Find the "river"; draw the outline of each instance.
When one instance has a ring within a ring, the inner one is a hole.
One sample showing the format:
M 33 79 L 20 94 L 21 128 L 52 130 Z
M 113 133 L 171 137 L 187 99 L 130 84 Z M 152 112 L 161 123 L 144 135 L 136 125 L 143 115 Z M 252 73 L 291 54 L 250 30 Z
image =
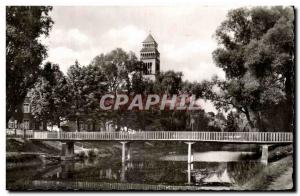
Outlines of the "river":
M 63 162 L 53 165 L 46 165 L 18 167 L 7 169 L 7 189 L 12 190 L 108 190 L 194 190 L 211 189 L 215 190 L 230 189 L 235 189 L 242 185 L 265 166 L 256 161 L 241 161 L 239 158 L 241 154 L 247 154 L 243 152 L 216 151 L 210 151 L 206 152 L 195 152 L 193 157 L 194 161 L 191 165 L 186 162 L 186 155 L 169 155 L 161 157 L 157 159 L 146 159 L 140 160 L 134 158 L 122 165 L 121 159 L 112 158 L 110 159 L 106 158 L 88 159 L 83 161 L 71 162 Z

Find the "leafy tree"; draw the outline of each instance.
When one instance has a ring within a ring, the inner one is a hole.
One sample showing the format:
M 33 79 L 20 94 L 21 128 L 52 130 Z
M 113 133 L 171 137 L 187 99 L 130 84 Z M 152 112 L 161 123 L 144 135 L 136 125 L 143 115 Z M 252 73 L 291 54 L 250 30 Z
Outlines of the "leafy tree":
M 195 111 L 191 111 L 189 112 L 190 118 L 194 119 L 193 122 L 194 122 L 193 125 L 193 130 L 196 131 L 208 131 L 208 124 L 210 120 L 207 113 L 203 110 L 197 110 Z M 192 126 L 191 124 L 190 127 Z
M 142 71 L 140 62 L 138 62 L 137 58 L 134 53 L 130 52 L 128 53 L 121 49 L 122 48 L 118 48 L 106 54 L 101 54 L 97 56 L 92 60 L 91 65 L 99 67 L 103 72 L 105 77 L 105 81 L 108 87 L 108 91 L 112 93 L 117 93 L 117 91 L 124 91 L 131 92 L 131 76 Z
M 230 132 L 234 132 L 239 131 L 239 129 L 237 123 L 236 117 L 232 111 L 227 115 L 227 117 L 225 127 L 225 131 Z
M 216 37 L 219 43 L 220 47 L 213 52 L 213 57 L 217 65 L 225 71 L 227 80 L 222 82 L 215 77 L 213 82 L 207 82 L 203 83 L 202 88 L 207 90 L 204 95 L 214 101 L 218 108 L 223 108 L 227 110 L 234 107 L 240 112 L 245 114 L 252 128 L 256 128 L 262 131 L 267 129 L 263 124 L 263 118 L 268 109 L 283 103 L 282 118 L 286 119 L 282 127 L 285 130 L 292 130 L 293 114 L 294 80 L 295 82 L 294 69 L 294 10 L 290 7 L 256 7 L 251 9 L 242 8 L 233 10 L 229 12 L 227 18 L 219 27 L 216 32 Z
M 223 114 L 221 113 L 220 112 L 215 115 L 212 111 L 211 113 L 210 111 L 209 116 L 208 130 L 214 132 L 219 132 L 224 131 L 226 122 L 225 122 L 226 120 Z
M 44 68 L 41 73 L 41 77 L 39 77 L 33 88 L 30 92 L 31 106 L 31 110 L 33 117 L 39 121 L 46 123 L 50 123 L 53 125 L 57 125 L 59 128 L 61 120 L 67 116 L 67 106 L 69 101 L 68 98 L 68 88 L 66 79 L 63 74 L 59 69 L 58 65 L 49 62 L 45 64 Z
M 161 93 L 174 94 L 178 94 L 179 92 L 182 88 L 182 78 L 183 74 L 181 72 L 167 71 L 165 72 L 160 72 L 156 79 L 154 83 L 154 89 L 157 93 Z
M 100 98 L 105 90 L 106 92 L 106 86 L 103 82 L 105 81 L 104 75 L 100 67 L 95 66 L 91 65 L 87 66 L 80 66 L 77 60 L 74 65 L 69 68 L 67 73 L 68 89 L 70 99 L 69 104 L 69 108 L 70 114 L 67 118 L 76 120 L 77 124 L 77 131 L 80 131 L 80 121 L 83 120 L 92 121 L 94 126 L 97 121 L 102 117 L 100 113 L 99 102 Z
M 46 47 L 41 43 L 40 38 L 44 36 L 48 36 L 50 30 L 53 24 L 53 22 L 49 14 L 53 7 L 45 6 L 8 6 L 6 9 L 6 121 L 8 121 L 15 111 L 17 106 L 23 102 L 29 89 L 32 88 L 39 75 L 39 66 L 45 58 L 47 54 Z
M 73 119 L 76 120 L 77 127 L 77 131 L 80 131 L 80 120 L 83 115 L 84 117 L 84 109 L 85 101 L 84 96 L 83 89 L 85 85 L 84 80 L 84 74 L 85 76 L 84 69 L 79 64 L 76 60 L 74 65 L 70 66 L 67 72 L 67 79 L 68 83 L 69 97 L 71 97 L 71 99 L 69 103 L 69 108 L 70 114 L 69 119 Z
M 104 77 L 102 82 L 107 88 L 106 93 L 110 93 L 114 94 L 127 92 L 127 94 L 136 93 L 142 93 L 147 84 L 142 75 L 142 64 L 137 59 L 134 53 L 128 51 L 128 53 L 121 49 L 118 48 L 106 54 L 101 54 L 95 57 L 91 62 L 91 66 L 96 67 L 102 71 Z M 107 120 L 113 120 L 116 125 L 117 125 L 118 129 L 122 126 L 127 126 L 131 124 L 138 124 L 137 119 L 137 114 L 129 115 L 124 111 L 101 111 L 101 113 L 105 113 Z
M 154 113 L 155 115 L 152 115 L 152 117 L 149 121 L 150 126 L 156 125 L 156 130 L 165 130 L 180 131 L 185 130 L 188 128 L 188 124 L 189 114 L 185 112 L 173 110 L 163 110 L 161 111 L 149 111 L 153 114 Z M 166 94 L 171 95 L 179 95 L 182 90 L 183 84 L 182 80 L 182 76 L 183 76 L 181 72 L 167 71 L 165 72 L 161 72 L 156 76 L 156 80 L 153 83 L 152 93 L 154 93 L 160 95 Z

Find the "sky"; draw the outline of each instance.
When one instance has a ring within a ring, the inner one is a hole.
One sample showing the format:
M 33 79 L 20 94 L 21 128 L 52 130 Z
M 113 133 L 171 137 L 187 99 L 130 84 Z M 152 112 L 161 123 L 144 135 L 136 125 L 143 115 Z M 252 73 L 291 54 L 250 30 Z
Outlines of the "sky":
M 225 74 L 222 70 L 214 65 L 212 58 L 212 51 L 217 48 L 217 43 L 214 37 L 215 30 L 225 18 L 227 13 L 232 8 L 226 7 L 206 7 L 202 6 L 178 7 L 165 7 L 167 6 L 153 7 L 140 6 L 134 7 L 117 6 L 109 7 L 94 6 L 73 7 L 61 6 L 59 7 L 54 7 L 51 16 L 55 23 L 46 42 L 48 46 L 48 56 L 47 61 L 59 64 L 62 71 L 66 73 L 69 66 L 75 63 L 76 58 L 81 65 L 88 65 L 96 55 L 108 52 L 116 48 L 121 48 L 127 51 L 133 51 L 139 58 L 139 52 L 142 46 L 142 42 L 150 32 L 158 43 L 158 49 L 161 55 L 161 71 L 172 70 L 183 72 L 183 79 L 191 81 L 200 81 L 205 79 L 209 79 L 214 75 L 224 78 Z
M 61 70 L 66 73 L 69 66 L 73 64 L 77 60 L 82 65 L 88 65 L 96 55 L 103 53 L 107 53 L 116 48 L 121 48 L 127 51 L 133 51 L 139 59 L 140 55 L 139 52 L 142 47 L 142 42 L 150 32 L 158 44 L 158 49 L 160 53 L 161 65 L 161 71 L 171 70 L 183 72 L 183 80 L 196 81 L 208 80 L 215 75 L 225 79 L 225 73 L 213 63 L 212 53 L 217 47 L 217 42 L 214 35 L 217 28 L 226 17 L 227 12 L 234 7 L 218 7 L 196 6 L 184 7 L 180 6 L 160 6 L 156 7 L 142 6 L 133 7 L 119 6 L 103 7 L 105 6 L 71 6 L 61 6 L 53 8 L 51 16 L 54 21 L 53 27 L 48 38 L 44 40 L 48 48 L 48 58 L 45 60 L 59 64 Z M 207 110 L 214 110 L 210 103 L 209 109 Z

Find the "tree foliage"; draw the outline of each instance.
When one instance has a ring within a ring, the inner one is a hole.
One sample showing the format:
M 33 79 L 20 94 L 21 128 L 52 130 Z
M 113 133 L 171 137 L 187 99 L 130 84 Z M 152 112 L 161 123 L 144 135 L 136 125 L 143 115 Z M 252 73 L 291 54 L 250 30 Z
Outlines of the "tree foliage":
M 80 131 L 80 125 L 79 127 L 80 120 L 91 121 L 95 121 L 102 116 L 101 115 L 99 105 L 99 101 L 101 96 L 106 90 L 106 86 L 103 82 L 105 81 L 105 77 L 103 71 L 98 66 L 90 65 L 86 66 L 82 66 L 76 61 L 74 65 L 71 66 L 68 70 L 67 75 L 68 89 L 68 93 L 70 98 L 68 110 L 69 112 L 68 118 L 72 120 L 76 120 L 77 124 L 77 131 Z
M 23 102 L 29 89 L 32 88 L 39 74 L 39 67 L 41 63 L 45 58 L 47 54 L 46 47 L 41 43 L 40 38 L 44 36 L 48 36 L 50 30 L 52 26 L 53 22 L 49 14 L 53 7 L 45 6 L 8 6 L 6 9 L 6 120 L 7 122 L 15 111 L 17 106 L 18 105 Z
M 56 125 L 60 128 L 60 123 L 62 119 L 66 117 L 68 113 L 67 108 L 69 102 L 69 98 L 67 93 L 68 89 L 66 78 L 60 70 L 58 65 L 49 63 L 44 64 L 44 68 L 41 73 L 41 77 L 39 77 L 33 88 L 30 92 L 31 106 L 31 112 L 34 118 L 39 121 L 46 123 L 51 123 L 52 125 Z
M 285 119 L 284 123 L 279 126 L 279 128 L 292 131 L 293 114 L 294 80 L 295 82 L 294 69 L 294 10 L 290 7 L 256 7 L 250 9 L 244 8 L 236 9 L 229 12 L 225 21 L 219 27 L 216 32 L 216 36 L 220 47 L 213 52 L 213 57 L 216 65 L 224 70 L 226 74 L 226 81 L 221 81 L 216 78 L 211 82 L 207 82 L 203 83 L 202 88 L 206 90 L 205 95 L 213 101 L 218 108 L 223 108 L 227 110 L 234 106 L 240 112 L 245 114 L 252 128 L 256 128 L 262 131 L 267 130 L 262 121 L 276 120 L 275 112 L 273 116 L 267 116 L 271 108 L 275 108 L 280 104 L 284 108 L 281 112 L 281 117 Z

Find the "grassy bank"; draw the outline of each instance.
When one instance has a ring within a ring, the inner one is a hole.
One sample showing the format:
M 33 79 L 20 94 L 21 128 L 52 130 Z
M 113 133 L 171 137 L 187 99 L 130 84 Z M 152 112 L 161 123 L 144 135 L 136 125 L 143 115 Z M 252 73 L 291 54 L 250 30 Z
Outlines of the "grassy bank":
M 267 166 L 263 167 L 260 166 L 259 172 L 258 172 L 243 185 L 239 188 L 242 190 L 268 190 L 274 181 L 275 181 L 284 174 L 284 173 L 293 168 L 293 158 L 291 154 L 292 152 L 292 145 L 288 145 L 286 146 L 281 146 L 273 147 L 269 152 L 269 163 Z M 289 182 L 291 180 L 292 176 L 287 176 Z M 288 182 L 283 181 L 282 184 L 286 183 Z
M 20 139 L 7 139 L 6 142 L 6 167 L 8 170 L 12 168 L 21 167 L 30 167 L 39 165 L 45 163 L 54 162 L 52 161 L 45 161 L 45 159 L 41 158 L 41 154 L 46 155 L 51 157 L 52 156 L 58 155 L 60 153 L 57 149 L 53 148 L 50 146 L 38 141 L 32 141 Z M 54 161 L 57 162 L 57 160 Z
M 54 148 L 39 141 L 35 141 L 19 139 L 6 139 L 6 152 L 34 152 L 39 153 L 56 154 L 60 154 L 60 151 Z

